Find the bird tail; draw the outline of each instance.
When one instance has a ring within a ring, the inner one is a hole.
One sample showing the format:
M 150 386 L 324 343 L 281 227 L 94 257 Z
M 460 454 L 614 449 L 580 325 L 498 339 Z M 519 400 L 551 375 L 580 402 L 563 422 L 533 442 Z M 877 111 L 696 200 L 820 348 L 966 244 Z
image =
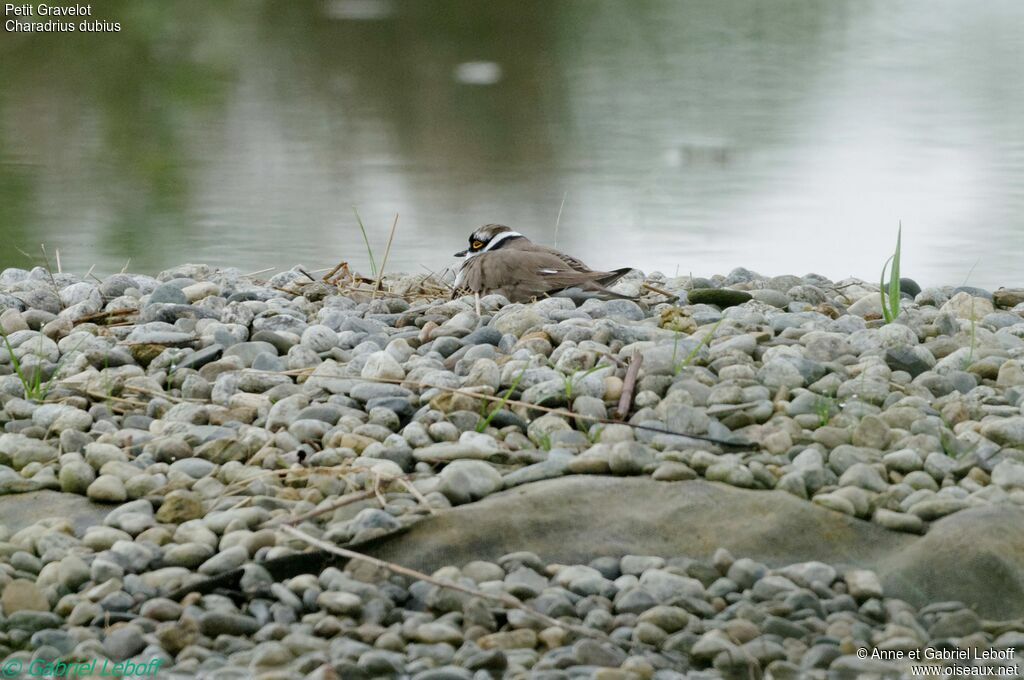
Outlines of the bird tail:
M 605 299 L 624 299 L 635 300 L 635 297 L 618 293 L 606 288 L 612 285 L 633 269 L 627 267 L 614 270 L 604 275 L 589 282 L 581 287 L 586 290 L 598 293 L 598 297 Z
M 597 293 L 596 297 L 603 299 L 619 299 L 636 300 L 636 297 L 615 292 L 596 282 L 592 282 L 588 284 L 580 287 L 585 290 Z
M 608 286 L 612 285 L 633 269 L 628 267 L 614 270 L 608 273 L 603 277 L 596 279 L 596 282 L 602 286 Z

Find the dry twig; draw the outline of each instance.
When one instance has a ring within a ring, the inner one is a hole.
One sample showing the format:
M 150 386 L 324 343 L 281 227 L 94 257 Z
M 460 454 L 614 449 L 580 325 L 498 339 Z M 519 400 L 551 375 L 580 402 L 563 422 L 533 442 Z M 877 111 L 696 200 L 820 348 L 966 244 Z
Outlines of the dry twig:
M 643 355 L 638 352 L 634 352 L 631 358 L 625 377 L 622 391 L 617 410 L 618 415 L 620 419 L 625 419 L 629 412 L 632 400 L 636 382 L 640 367 L 643 361 Z
M 367 563 L 384 570 L 410 578 L 500 604 L 505 607 L 519 610 L 543 623 L 548 627 L 564 629 L 585 637 L 598 639 L 607 643 L 632 649 L 653 650 L 650 646 L 632 641 L 617 641 L 601 631 L 565 621 L 555 619 L 534 609 L 508 593 L 497 594 L 488 592 L 442 579 L 435 578 L 427 574 L 395 563 L 389 562 L 323 541 L 291 526 L 284 526 L 280 529 L 289 535 L 318 549 L 348 559 Z M 675 654 L 662 650 L 657 653 L 673 658 L 677 658 Z
M 731 441 L 703 435 L 672 431 L 668 429 L 576 413 L 565 409 L 554 408 L 526 402 L 468 390 L 408 380 L 377 378 L 364 378 L 356 376 L 334 375 L 321 375 L 316 377 L 380 383 L 423 388 L 434 388 L 445 392 L 467 396 L 477 399 L 511 405 L 593 423 L 612 424 L 623 424 L 635 429 L 704 441 L 732 448 L 744 448 L 755 445 L 744 441 Z M 307 368 L 268 373 L 310 378 L 314 369 Z
M 648 283 L 644 282 L 642 285 L 643 288 L 667 297 L 669 301 L 674 300 L 679 298 L 679 296 L 670 292 L 660 288 Z
M 340 497 L 334 502 L 305 513 L 279 521 L 279 518 L 275 518 L 264 524 L 262 528 L 277 526 L 293 526 L 301 523 L 305 521 L 328 513 L 355 502 L 368 499 L 375 496 L 375 490 L 372 489 L 346 494 Z

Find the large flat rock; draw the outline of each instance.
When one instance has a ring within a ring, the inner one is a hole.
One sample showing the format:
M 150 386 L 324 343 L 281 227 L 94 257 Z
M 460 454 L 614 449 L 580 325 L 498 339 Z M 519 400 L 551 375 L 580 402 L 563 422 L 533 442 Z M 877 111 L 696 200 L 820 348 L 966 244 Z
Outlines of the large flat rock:
M 70 521 L 78 533 L 83 532 L 87 527 L 100 524 L 106 516 L 116 505 L 96 503 L 81 495 L 47 490 L 8 495 L 0 495 L 0 525 L 4 526 L 12 533 L 38 521 L 49 518 L 62 518 Z
M 570 476 L 521 486 L 426 519 L 404 534 L 384 541 L 372 551 L 376 556 L 428 572 L 447 564 L 460 565 L 476 559 L 493 560 L 511 551 L 531 550 L 548 562 L 580 563 L 601 555 L 643 554 L 708 558 L 718 547 L 776 566 L 815 559 L 841 567 L 869 568 L 878 571 L 889 594 L 919 606 L 940 600 L 960 600 L 976 608 L 980 615 L 999 619 L 1024 616 L 1024 510 L 1015 506 L 995 506 L 962 511 L 935 523 L 925 537 L 900 533 L 803 501 L 785 492 L 744 490 L 707 481 L 661 482 L 639 477 Z

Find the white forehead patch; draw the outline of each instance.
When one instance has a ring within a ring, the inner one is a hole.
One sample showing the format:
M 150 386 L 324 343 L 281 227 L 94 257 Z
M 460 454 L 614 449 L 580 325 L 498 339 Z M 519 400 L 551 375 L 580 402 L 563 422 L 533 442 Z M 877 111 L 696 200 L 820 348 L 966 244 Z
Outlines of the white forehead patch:
M 492 250 L 501 242 L 510 238 L 522 237 L 521 233 L 513 231 L 506 232 L 503 232 L 494 237 L 484 248 L 481 252 L 487 252 Z

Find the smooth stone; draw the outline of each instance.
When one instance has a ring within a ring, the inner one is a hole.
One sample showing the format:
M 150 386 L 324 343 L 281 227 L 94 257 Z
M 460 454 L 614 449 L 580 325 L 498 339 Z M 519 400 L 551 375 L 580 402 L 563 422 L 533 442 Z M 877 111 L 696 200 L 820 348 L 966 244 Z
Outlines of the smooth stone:
M 214 610 L 202 613 L 199 618 L 199 628 L 202 633 L 212 638 L 221 635 L 233 635 L 240 636 L 251 635 L 257 632 L 260 626 L 257 620 L 253 617 L 234 612 Z
M 751 294 L 745 291 L 736 290 L 724 288 L 696 288 L 687 292 L 688 299 L 691 304 L 706 304 L 713 305 L 724 308 L 740 305 L 753 299 Z
M 455 505 L 466 503 L 480 499 L 502 488 L 503 482 L 501 474 L 491 465 L 482 461 L 474 460 L 456 460 L 445 467 L 439 475 L 440 481 L 437 489 L 446 496 Z
M 96 478 L 87 488 L 86 495 L 93 500 L 103 502 L 121 502 L 127 500 L 127 493 L 124 484 L 120 478 L 116 476 L 108 474 L 103 474 Z
M 20 611 L 50 611 L 50 606 L 46 597 L 33 581 L 23 579 L 15 579 L 8 582 L 0 595 L 0 604 L 3 608 L 3 612 L 8 616 Z

